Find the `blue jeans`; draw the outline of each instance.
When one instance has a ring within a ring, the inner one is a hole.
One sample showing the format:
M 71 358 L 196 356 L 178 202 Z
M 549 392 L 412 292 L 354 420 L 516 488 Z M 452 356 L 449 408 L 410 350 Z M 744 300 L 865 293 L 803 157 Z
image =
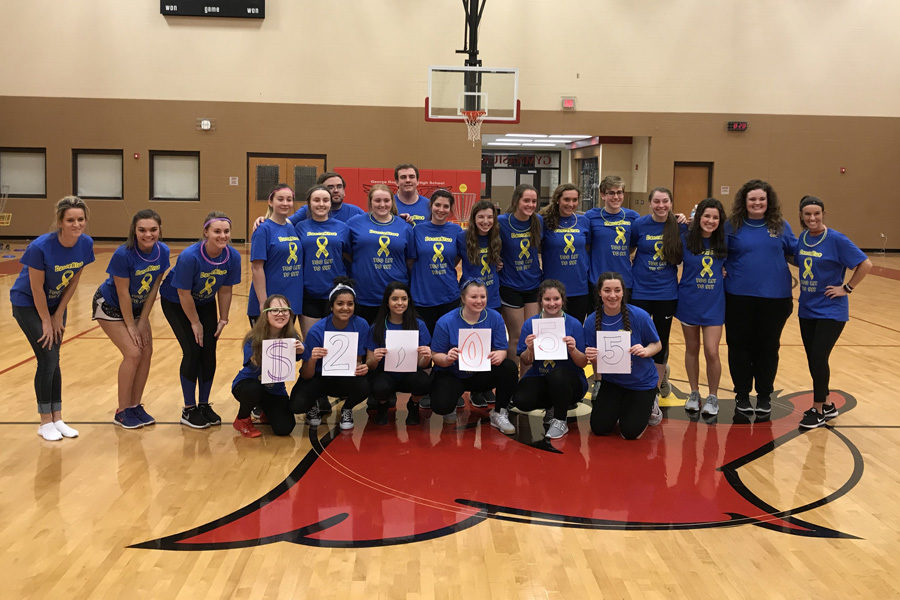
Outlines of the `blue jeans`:
M 55 342 L 50 349 L 43 348 L 37 341 L 43 334 L 41 319 L 35 307 L 31 306 L 24 307 L 13 305 L 12 309 L 13 315 L 32 347 L 37 360 L 37 366 L 34 379 L 34 385 L 39 414 L 47 414 L 61 410 L 61 377 L 59 363 L 59 354 L 60 344 Z M 64 325 L 66 320 L 65 313 L 63 319 Z

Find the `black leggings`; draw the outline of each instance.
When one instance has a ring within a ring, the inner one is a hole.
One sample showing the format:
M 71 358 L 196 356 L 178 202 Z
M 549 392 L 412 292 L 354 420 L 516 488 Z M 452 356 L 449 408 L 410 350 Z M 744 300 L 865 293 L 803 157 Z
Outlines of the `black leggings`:
M 669 344 L 670 332 L 673 318 L 677 308 L 677 300 L 644 300 L 632 299 L 630 303 L 647 311 L 651 316 L 662 346 L 661 351 L 654 355 L 653 359 L 655 363 L 661 365 L 667 363 L 669 351 Z
M 650 413 L 656 393 L 656 389 L 642 390 L 631 390 L 605 380 L 600 383 L 599 389 L 595 397 L 590 419 L 591 430 L 597 435 L 605 435 L 611 433 L 618 421 L 621 436 L 628 440 L 638 439 L 648 425 Z
M 457 299 L 451 302 L 435 306 L 416 306 L 416 310 L 418 317 L 422 319 L 431 334 L 433 334 L 435 325 L 440 318 L 452 310 L 459 307 L 460 301 Z
M 199 401 L 207 404 L 216 368 L 216 347 L 217 339 L 214 335 L 218 324 L 216 301 L 195 306 L 203 331 L 203 347 L 196 343 L 190 321 L 180 304 L 161 298 L 162 310 L 178 341 L 183 353 L 180 369 L 180 375 L 185 406 L 196 405 L 194 391 L 199 382 Z
M 232 394 L 240 404 L 238 418 L 245 419 L 251 416 L 252 409 L 257 406 L 262 409 L 275 435 L 284 436 L 290 435 L 295 425 L 294 414 L 290 411 L 288 397 L 271 393 L 268 388 L 259 381 L 254 379 L 245 379 L 238 382 L 232 389 Z
M 569 369 L 557 368 L 543 376 L 530 376 L 524 377 L 519 381 L 516 391 L 515 405 L 518 409 L 526 412 L 541 408 L 553 408 L 553 418 L 562 420 L 566 419 L 568 408 L 582 398 L 584 394 L 582 383 L 579 377 Z
M 390 396 L 397 391 L 409 393 L 413 396 L 425 396 L 431 389 L 431 376 L 422 369 L 418 369 L 414 372 L 398 373 L 388 373 L 380 368 L 369 375 L 371 393 L 377 403 L 386 403 Z
M 365 399 L 369 393 L 369 383 L 366 377 L 323 376 L 316 373 L 311 379 L 298 381 L 292 389 L 290 397 L 290 406 L 293 413 L 298 414 L 305 413 L 316 403 L 317 399 L 324 396 L 341 397 L 347 397 L 341 409 L 351 409 Z
M 43 328 L 40 316 L 35 307 L 31 306 L 25 307 L 12 305 L 12 314 L 25 335 L 35 354 L 37 364 L 34 379 L 34 387 L 39 414 L 47 414 L 61 410 L 61 375 L 59 363 L 61 341 L 53 343 L 49 349 L 45 348 L 37 341 L 43 334 Z M 63 318 L 63 326 L 66 322 L 65 312 Z
M 814 396 L 814 403 L 826 403 L 829 392 L 830 371 L 829 362 L 830 354 L 842 332 L 846 322 L 827 319 L 815 319 L 799 318 L 801 335 L 808 361 L 809 370 L 813 380 Z
M 507 408 L 511 396 L 516 386 L 518 369 L 513 361 L 507 358 L 501 364 L 496 366 L 492 365 L 490 371 L 473 373 L 470 377 L 461 378 L 456 376 L 452 371 L 435 371 L 431 392 L 431 406 L 434 413 L 441 415 L 451 414 L 456 408 L 458 399 L 464 391 L 482 392 L 496 388 L 496 399 L 495 410 Z
M 362 317 L 370 326 L 374 322 L 380 306 L 367 306 L 357 303 L 355 306 L 354 314 Z
M 571 315 L 577 319 L 582 324 L 585 318 L 592 310 L 592 303 L 590 293 L 585 295 L 577 296 L 571 296 L 567 298 L 566 307 L 566 313 Z
M 746 398 L 755 384 L 757 396 L 767 397 L 772 393 L 779 360 L 780 338 L 784 326 L 793 309 L 793 298 L 784 298 L 776 299 L 726 294 L 726 313 L 725 322 L 728 351 L 728 363 L 736 396 Z

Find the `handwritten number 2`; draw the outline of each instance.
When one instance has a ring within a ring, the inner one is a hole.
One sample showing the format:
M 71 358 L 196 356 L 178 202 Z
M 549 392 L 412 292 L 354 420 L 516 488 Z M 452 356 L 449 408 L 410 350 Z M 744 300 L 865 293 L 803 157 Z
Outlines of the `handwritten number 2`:
M 334 336 L 331 338 L 334 349 L 325 357 L 324 365 L 327 370 L 346 370 L 350 367 L 346 360 L 347 350 L 349 345 L 346 336 Z

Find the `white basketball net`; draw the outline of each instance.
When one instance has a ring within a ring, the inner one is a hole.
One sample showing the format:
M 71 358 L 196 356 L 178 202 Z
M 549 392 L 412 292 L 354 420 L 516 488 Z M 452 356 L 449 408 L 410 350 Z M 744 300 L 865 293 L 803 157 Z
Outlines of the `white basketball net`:
M 472 145 L 475 146 L 476 141 L 480 142 L 481 138 L 481 127 L 487 115 L 486 111 L 464 111 L 465 123 L 467 127 L 467 139 L 472 142 Z

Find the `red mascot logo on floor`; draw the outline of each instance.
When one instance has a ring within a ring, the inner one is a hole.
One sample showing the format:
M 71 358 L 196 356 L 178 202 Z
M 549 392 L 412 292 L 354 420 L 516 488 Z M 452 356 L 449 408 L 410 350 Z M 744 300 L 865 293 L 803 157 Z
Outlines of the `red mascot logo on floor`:
M 626 441 L 617 436 L 596 437 L 588 431 L 585 417 L 572 425 L 568 435 L 551 443 L 543 439 L 539 418 L 518 416 L 516 438 L 506 437 L 485 423 L 485 413 L 473 410 L 467 423 L 461 422 L 455 429 L 420 426 L 406 428 L 365 426 L 344 434 L 335 428 L 319 439 L 312 429 L 312 449 L 290 475 L 265 496 L 229 515 L 188 531 L 139 544 L 131 547 L 174 550 L 201 550 L 246 547 L 281 541 L 328 547 L 361 547 L 408 543 L 451 534 L 490 518 L 537 525 L 603 529 L 661 530 L 723 527 L 750 524 L 790 534 L 815 537 L 855 537 L 799 519 L 797 515 L 837 499 L 855 485 L 862 473 L 862 455 L 839 430 L 829 427 L 828 434 L 838 436 L 853 457 L 854 469 L 848 481 L 822 498 L 796 507 L 772 507 L 756 496 L 742 483 L 740 468 L 798 437 L 798 415 L 811 404 L 811 392 L 774 398 L 771 419 L 743 420 L 738 412 L 732 420 L 733 403 L 725 400 L 717 422 L 708 423 L 672 407 L 661 427 L 650 427 L 638 441 Z M 850 395 L 833 391 L 831 398 L 843 414 L 857 404 Z M 812 444 L 808 460 L 823 461 L 822 444 Z

